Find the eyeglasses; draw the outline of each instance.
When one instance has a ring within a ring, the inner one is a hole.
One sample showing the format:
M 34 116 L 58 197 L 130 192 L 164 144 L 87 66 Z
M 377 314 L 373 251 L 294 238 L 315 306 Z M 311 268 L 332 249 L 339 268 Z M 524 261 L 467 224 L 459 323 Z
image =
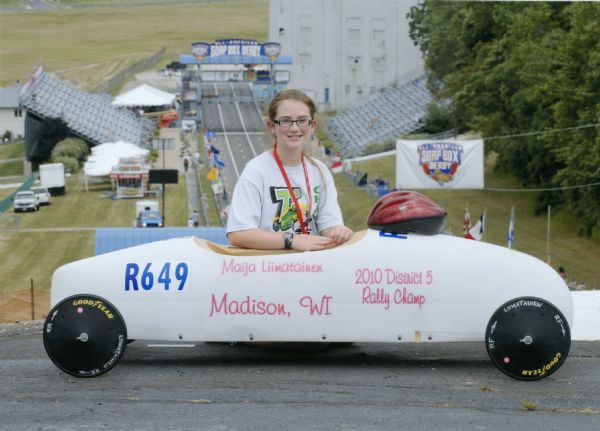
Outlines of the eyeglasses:
M 282 127 L 291 127 L 295 122 L 298 127 L 306 127 L 310 125 L 311 125 L 313 120 L 310 118 L 300 118 L 296 120 L 292 120 L 288 118 L 282 118 L 284 119 L 277 120 L 273 120 L 273 123 L 277 124 Z

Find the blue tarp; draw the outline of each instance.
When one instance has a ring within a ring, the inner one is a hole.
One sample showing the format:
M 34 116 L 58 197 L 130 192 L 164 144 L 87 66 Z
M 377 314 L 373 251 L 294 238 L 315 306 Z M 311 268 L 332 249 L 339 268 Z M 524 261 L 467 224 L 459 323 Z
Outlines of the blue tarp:
M 229 245 L 225 228 L 196 228 L 175 227 L 171 228 L 102 228 L 96 229 L 95 246 L 94 255 L 102 254 L 121 249 L 157 241 L 180 237 L 196 236 L 223 245 Z

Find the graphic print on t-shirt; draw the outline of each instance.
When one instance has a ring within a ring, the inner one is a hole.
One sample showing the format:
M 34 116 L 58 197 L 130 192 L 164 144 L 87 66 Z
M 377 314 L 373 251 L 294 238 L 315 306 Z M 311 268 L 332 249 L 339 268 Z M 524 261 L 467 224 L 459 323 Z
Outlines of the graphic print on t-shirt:
M 277 187 L 271 186 L 270 191 L 271 199 L 272 203 L 277 205 L 277 207 L 273 221 L 273 228 L 274 232 L 291 230 L 296 233 L 302 233 L 302 229 L 298 217 L 294 202 L 287 187 Z M 308 204 L 300 201 L 303 195 L 302 190 L 298 187 L 294 187 L 293 190 L 297 200 L 299 201 L 300 208 L 304 219 L 304 223 L 310 235 L 310 225 L 311 219 L 308 213 Z

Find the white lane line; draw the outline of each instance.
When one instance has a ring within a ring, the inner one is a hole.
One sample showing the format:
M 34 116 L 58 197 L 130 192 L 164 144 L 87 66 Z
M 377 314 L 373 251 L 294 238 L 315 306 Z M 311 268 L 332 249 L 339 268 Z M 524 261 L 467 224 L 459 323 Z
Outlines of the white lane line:
M 220 103 L 217 105 L 221 122 L 223 130 L 223 133 L 228 151 L 231 159 L 236 176 L 235 181 L 236 183 L 239 176 L 240 176 L 239 171 L 232 152 L 227 132 L 226 132 L 224 120 L 222 112 L 221 104 Z
M 239 104 L 236 100 L 235 104 L 238 114 L 239 115 L 246 139 L 255 158 L 257 154 L 254 148 L 247 131 L 240 108 L 239 109 Z

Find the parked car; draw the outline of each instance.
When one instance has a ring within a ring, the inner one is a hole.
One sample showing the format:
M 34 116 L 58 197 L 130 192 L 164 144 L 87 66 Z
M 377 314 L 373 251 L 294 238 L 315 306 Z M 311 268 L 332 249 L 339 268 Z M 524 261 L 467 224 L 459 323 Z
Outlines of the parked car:
M 15 197 L 13 198 L 14 212 L 35 211 L 39 210 L 39 201 L 37 196 L 34 192 L 30 191 L 21 191 L 16 193 Z
M 163 227 L 163 223 L 161 213 L 158 211 L 150 210 L 146 210 L 140 212 L 137 218 L 136 225 L 138 227 Z
M 51 201 L 51 195 L 47 188 L 45 187 L 33 187 L 29 190 L 35 193 L 39 201 L 40 206 L 41 205 L 50 205 Z

